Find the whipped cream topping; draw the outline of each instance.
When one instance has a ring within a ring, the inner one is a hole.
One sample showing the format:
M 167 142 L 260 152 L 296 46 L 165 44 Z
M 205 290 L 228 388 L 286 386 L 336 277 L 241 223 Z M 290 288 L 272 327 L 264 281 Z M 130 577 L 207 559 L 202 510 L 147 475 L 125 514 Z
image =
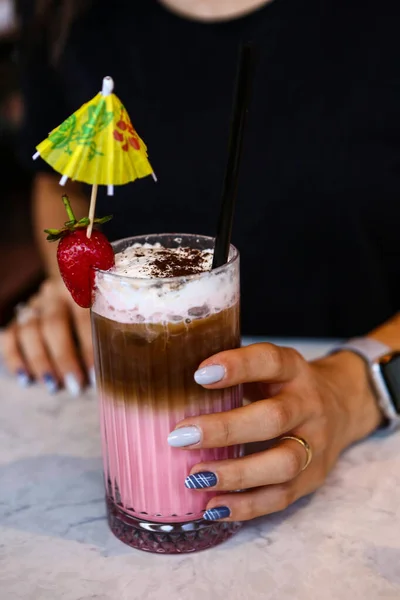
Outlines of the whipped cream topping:
M 213 249 L 199 250 L 186 247 L 170 248 L 165 248 L 159 243 L 154 245 L 148 244 L 135 244 L 129 247 L 115 256 L 115 265 L 113 272 L 129 277 L 142 278 L 156 278 L 179 277 L 191 275 L 211 270 L 213 255 Z
M 239 299 L 239 260 L 235 261 L 222 269 L 211 271 L 212 257 L 212 250 L 199 250 L 182 247 L 175 249 L 165 248 L 158 244 L 135 244 L 115 255 L 115 267 L 108 272 L 97 272 L 95 298 L 92 310 L 102 316 L 123 323 L 145 323 L 190 322 L 194 319 L 206 317 L 234 305 Z

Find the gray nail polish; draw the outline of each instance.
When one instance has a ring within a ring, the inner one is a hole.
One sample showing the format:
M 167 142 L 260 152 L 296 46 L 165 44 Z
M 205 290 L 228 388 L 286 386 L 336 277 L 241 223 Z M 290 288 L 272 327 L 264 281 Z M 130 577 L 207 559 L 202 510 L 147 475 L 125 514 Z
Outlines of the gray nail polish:
M 217 478 L 216 474 L 212 472 L 204 471 L 205 472 L 200 472 L 187 476 L 185 480 L 185 487 L 192 489 L 200 489 L 214 487 L 217 483 Z
M 71 396 L 75 397 L 79 396 L 82 390 L 78 380 L 77 380 L 76 376 L 72 373 L 67 373 L 64 378 L 64 383 L 65 387 Z
M 19 369 L 16 373 L 16 377 L 18 385 L 22 388 L 27 388 L 32 382 L 32 381 L 28 373 L 23 369 Z
M 89 370 L 89 380 L 91 385 L 95 390 L 96 386 L 96 376 L 94 367 L 91 367 Z
M 229 508 L 225 506 L 220 506 L 222 507 L 216 507 L 208 510 L 204 512 L 203 518 L 206 520 L 213 520 L 211 521 L 227 518 L 231 515 L 231 512 Z
M 194 426 L 185 427 L 179 428 L 171 432 L 168 437 L 168 444 L 172 447 L 184 447 L 196 444 L 201 441 L 201 433 L 200 429 Z
M 195 382 L 201 385 L 207 385 L 211 384 L 216 383 L 222 380 L 225 375 L 225 368 L 220 365 L 210 365 L 196 371 L 194 375 Z
M 49 394 L 53 395 L 54 394 L 58 391 L 59 387 L 57 382 L 51 373 L 47 373 L 43 375 L 43 382 Z

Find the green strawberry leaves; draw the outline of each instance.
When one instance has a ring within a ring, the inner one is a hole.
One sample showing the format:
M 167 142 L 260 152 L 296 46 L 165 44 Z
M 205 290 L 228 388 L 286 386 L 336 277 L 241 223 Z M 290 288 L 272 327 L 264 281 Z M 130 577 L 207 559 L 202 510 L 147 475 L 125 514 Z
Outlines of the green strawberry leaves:
M 44 230 L 47 235 L 46 239 L 50 242 L 54 242 L 59 240 L 69 233 L 86 227 L 89 225 L 90 221 L 88 217 L 84 217 L 77 221 L 74 214 L 67 195 L 63 195 L 62 199 L 68 215 L 69 220 L 64 223 L 64 227 L 60 229 L 49 228 Z M 92 222 L 96 225 L 101 225 L 111 220 L 113 215 L 109 215 L 101 218 L 95 218 Z

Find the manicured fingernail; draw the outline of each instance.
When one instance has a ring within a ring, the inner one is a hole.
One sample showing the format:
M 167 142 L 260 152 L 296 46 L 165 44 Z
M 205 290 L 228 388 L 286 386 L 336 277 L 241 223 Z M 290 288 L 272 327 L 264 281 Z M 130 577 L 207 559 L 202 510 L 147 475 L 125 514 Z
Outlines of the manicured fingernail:
M 229 508 L 225 506 L 220 506 L 222 507 L 218 507 L 207 510 L 202 517 L 206 520 L 217 520 L 225 518 L 228 518 L 231 514 L 231 512 Z
M 80 395 L 81 391 L 81 387 L 76 377 L 73 373 L 67 373 L 64 378 L 64 383 L 65 387 L 71 396 L 76 397 Z
M 43 381 L 46 388 L 49 394 L 53 395 L 54 394 L 58 391 L 58 384 L 54 377 L 49 373 L 47 373 L 43 375 Z
M 217 477 L 214 472 L 199 472 L 188 476 L 185 480 L 185 486 L 190 489 L 199 489 L 212 487 L 217 484 Z
M 222 380 L 225 375 L 225 368 L 220 365 L 210 365 L 196 371 L 194 375 L 195 382 L 201 385 L 207 385 L 211 384 L 216 383 Z
M 168 437 L 168 443 L 170 446 L 179 448 L 196 444 L 201 441 L 201 433 L 200 429 L 194 426 L 185 427 L 179 428 L 171 432 Z
M 28 373 L 23 369 L 19 369 L 16 373 L 17 382 L 20 387 L 25 388 L 29 386 L 32 382 L 32 381 Z
M 89 369 L 89 379 L 90 383 L 93 388 L 96 388 L 96 376 L 94 367 L 93 367 Z

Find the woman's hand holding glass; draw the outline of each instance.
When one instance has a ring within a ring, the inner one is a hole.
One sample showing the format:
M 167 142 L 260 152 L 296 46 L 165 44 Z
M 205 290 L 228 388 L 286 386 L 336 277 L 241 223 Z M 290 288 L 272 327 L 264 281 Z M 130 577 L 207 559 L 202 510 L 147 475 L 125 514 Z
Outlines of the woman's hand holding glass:
M 195 492 L 215 490 L 216 495 L 209 503 L 205 515 L 207 519 L 245 520 L 281 510 L 321 486 L 343 450 L 357 440 L 367 435 L 379 426 L 381 417 L 374 395 L 369 386 L 366 370 L 362 360 L 349 352 L 342 352 L 311 363 L 306 362 L 295 350 L 263 343 L 220 353 L 203 362 L 195 376 L 196 381 L 208 389 L 213 389 L 245 384 L 245 396 L 252 400 L 251 404 L 228 412 L 189 418 L 179 424 L 169 437 L 170 445 L 186 449 L 209 448 L 266 441 L 269 448 L 234 460 L 209 462 L 196 465 L 184 484 Z M 239 489 L 241 493 L 229 493 Z

